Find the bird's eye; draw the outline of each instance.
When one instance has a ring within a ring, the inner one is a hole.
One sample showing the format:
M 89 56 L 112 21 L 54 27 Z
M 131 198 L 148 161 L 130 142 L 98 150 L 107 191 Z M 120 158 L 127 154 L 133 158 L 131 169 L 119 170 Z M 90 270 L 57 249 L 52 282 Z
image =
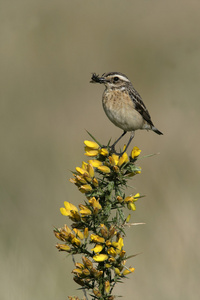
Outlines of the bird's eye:
M 114 82 L 117 82 L 119 79 L 116 75 L 114 78 Z

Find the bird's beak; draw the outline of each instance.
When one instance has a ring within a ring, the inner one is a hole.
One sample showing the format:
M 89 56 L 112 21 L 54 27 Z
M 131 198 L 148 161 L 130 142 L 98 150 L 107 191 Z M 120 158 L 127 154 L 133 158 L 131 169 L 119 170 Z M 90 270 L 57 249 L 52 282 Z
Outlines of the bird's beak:
M 103 76 L 101 77 L 95 73 L 93 73 L 92 76 L 90 83 L 100 83 L 100 84 L 108 82 L 106 80 Z

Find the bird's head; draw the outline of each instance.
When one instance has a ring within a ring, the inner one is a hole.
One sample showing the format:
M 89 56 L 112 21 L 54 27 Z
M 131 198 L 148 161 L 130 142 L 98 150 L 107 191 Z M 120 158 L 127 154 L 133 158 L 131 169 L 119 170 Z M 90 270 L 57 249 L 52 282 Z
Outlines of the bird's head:
M 105 73 L 101 76 L 100 76 L 95 73 L 92 74 L 91 83 L 98 83 L 103 84 L 105 85 L 107 89 L 120 89 L 125 88 L 129 85 L 131 84 L 131 83 L 127 77 L 127 76 L 119 72 L 108 72 L 110 73 Z

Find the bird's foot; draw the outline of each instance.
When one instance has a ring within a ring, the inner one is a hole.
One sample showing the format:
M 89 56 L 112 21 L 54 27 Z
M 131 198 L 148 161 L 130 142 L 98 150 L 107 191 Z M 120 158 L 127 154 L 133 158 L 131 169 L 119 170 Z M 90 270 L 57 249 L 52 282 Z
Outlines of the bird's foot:
M 125 153 L 127 146 L 122 152 L 118 152 L 115 150 L 115 146 L 112 145 L 110 148 L 111 148 L 111 152 L 119 156 L 120 157 Z
M 115 154 L 119 156 L 120 158 L 126 151 L 127 147 L 121 152 L 117 152 L 115 149 L 115 145 L 114 144 L 110 146 L 106 145 L 107 146 L 102 145 L 101 148 L 101 149 L 105 148 L 109 150 L 108 151 L 111 153 L 109 154 Z

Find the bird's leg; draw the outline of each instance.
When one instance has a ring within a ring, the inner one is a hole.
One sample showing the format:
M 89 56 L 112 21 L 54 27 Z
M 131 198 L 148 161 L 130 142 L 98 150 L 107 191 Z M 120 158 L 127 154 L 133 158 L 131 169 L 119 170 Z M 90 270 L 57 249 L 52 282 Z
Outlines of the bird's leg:
M 119 141 L 127 132 L 128 131 L 124 131 L 122 135 L 117 139 L 111 147 L 112 151 L 115 152 L 115 146 Z
M 130 138 L 125 149 L 122 154 L 126 151 L 131 142 L 135 135 L 135 131 L 132 131 L 130 137 Z
M 132 131 L 130 137 L 129 141 L 128 142 L 126 147 L 122 153 L 120 153 L 120 156 L 124 154 L 123 153 L 127 151 L 127 149 L 135 135 L 135 131 Z

